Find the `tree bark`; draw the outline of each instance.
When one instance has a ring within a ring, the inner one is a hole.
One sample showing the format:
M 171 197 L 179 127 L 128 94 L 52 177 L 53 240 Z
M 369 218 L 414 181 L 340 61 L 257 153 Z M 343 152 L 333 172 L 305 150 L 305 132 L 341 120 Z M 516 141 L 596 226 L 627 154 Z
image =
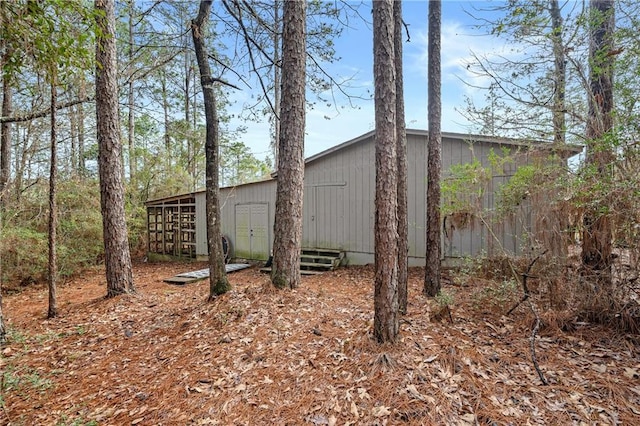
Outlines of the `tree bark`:
M 164 142 L 165 154 L 169 159 L 170 157 L 171 142 L 170 135 L 170 127 L 169 110 L 168 99 L 167 82 L 166 75 L 163 71 L 161 78 L 161 83 L 162 105 L 163 110 L 164 130 Z
M 563 20 L 558 0 L 550 0 L 550 13 L 552 24 L 552 37 L 554 60 L 555 89 L 553 98 L 554 102 L 553 117 L 554 141 L 557 144 L 564 144 L 566 137 L 566 125 L 565 121 L 566 111 L 565 101 L 566 85 L 566 71 L 565 54 L 563 40 Z
M 206 165 L 206 206 L 210 280 L 209 300 L 215 299 L 218 295 L 228 292 L 231 288 L 227 278 L 222 245 L 222 236 L 220 222 L 219 187 L 218 177 L 219 165 L 219 129 L 216 103 L 215 84 L 208 61 L 208 55 L 204 43 L 204 30 L 210 14 L 212 1 L 201 0 L 198 16 L 192 21 L 191 29 L 194 46 L 199 69 L 204 101 L 206 126 L 206 141 L 205 145 Z
M 396 123 L 396 99 L 393 0 L 373 1 L 373 29 L 375 104 L 376 187 L 375 206 L 375 279 L 374 304 L 374 336 L 379 343 L 396 342 L 399 326 L 398 315 L 398 256 L 397 205 L 398 201 Z
M 0 208 L 4 207 L 7 196 L 7 191 L 11 167 L 11 125 L 7 122 L 3 122 L 0 126 Z M 3 72 L 3 96 L 1 116 L 9 116 L 13 113 L 12 102 L 12 97 L 11 78 L 8 72 Z M 2 62 L 4 63 L 9 54 L 7 52 Z
M 3 311 L 2 307 L 3 303 L 2 294 L 2 283 L 0 278 L 0 347 L 6 343 L 6 329 L 4 321 Z M 0 267 L 0 276 L 1 278 L 2 269 L 1 264 Z M 2 217 L 0 217 L 1 221 Z
M 604 184 L 611 181 L 613 171 L 612 166 L 614 155 L 611 148 L 603 139 L 613 129 L 613 62 L 614 56 L 610 54 L 614 48 L 614 0 L 590 0 L 590 23 L 591 27 L 589 56 L 590 62 L 590 81 L 589 108 L 586 130 L 587 151 L 586 164 L 595 168 L 597 179 Z M 608 205 L 604 205 L 599 205 L 585 212 L 582 243 L 582 258 L 583 274 L 592 280 L 597 291 L 605 290 L 612 285 L 611 269 L 612 265 L 612 228 L 611 217 L 606 212 Z
M 50 140 L 51 148 L 49 187 L 49 208 L 48 241 L 49 250 L 48 261 L 48 309 L 47 318 L 53 318 L 57 316 L 57 277 L 58 273 L 57 260 L 57 231 L 58 217 L 56 197 L 57 185 L 57 136 L 56 115 L 57 93 L 55 76 L 53 75 L 51 83 L 51 129 Z
M 395 32 L 394 36 L 396 88 L 396 132 L 397 154 L 398 204 L 397 208 L 398 226 L 398 295 L 399 311 L 402 315 L 407 313 L 408 283 L 408 194 L 407 184 L 408 176 L 406 129 L 405 119 L 403 73 L 403 33 L 402 0 L 395 0 L 394 5 L 394 26 Z
M 428 142 L 426 210 L 427 214 L 426 229 L 426 257 L 424 287 L 424 293 L 430 297 L 436 296 L 441 288 L 440 278 L 441 246 L 440 193 L 441 153 L 441 35 L 441 0 L 431 0 L 429 4 L 428 21 L 429 32 L 428 65 Z
M 101 195 L 101 208 L 103 219 L 107 297 L 111 297 L 130 292 L 135 292 L 126 222 L 122 168 L 122 149 L 119 124 L 115 24 L 115 0 L 95 0 L 98 34 L 96 42 L 96 107 L 98 154 L 98 161 Z
M 77 125 L 78 127 L 77 132 L 78 140 L 77 138 L 78 146 L 78 159 L 77 167 L 79 176 L 82 178 L 86 177 L 85 147 L 85 129 L 84 125 L 85 117 L 83 102 L 82 103 L 77 104 Z M 82 98 L 86 96 L 86 82 L 83 76 L 81 77 L 80 88 L 80 97 Z
M 76 109 L 72 107 L 68 112 L 69 124 L 70 148 L 69 156 L 67 160 L 68 162 L 68 166 L 69 174 L 74 177 L 77 177 L 79 174 L 77 166 L 78 162 L 77 151 L 78 153 L 78 133 L 77 114 Z
M 284 1 L 283 21 L 282 72 L 280 134 L 278 145 L 278 165 L 276 204 L 274 231 L 273 258 L 271 280 L 276 288 L 297 288 L 300 284 L 300 264 L 302 233 L 303 192 L 304 176 L 304 155 L 306 64 L 306 2 L 302 1 Z
M 10 157 L 11 150 L 10 149 L 10 125 L 3 123 L 0 126 L 0 232 L 4 226 L 4 215 L 6 191 L 9 175 L 11 162 Z M 3 100 L 0 112 L 0 116 L 7 114 L 6 109 L 11 110 L 11 95 L 10 82 L 7 73 L 3 71 L 2 80 Z M 4 321 L 2 306 L 2 253 L 0 253 L 0 347 L 6 342 L 6 329 Z M 5 53 L 0 64 L 0 69 L 4 70 L 4 64 L 8 57 Z M 0 39 L 0 46 L 2 51 L 6 51 L 6 42 Z
M 275 0 L 273 5 L 274 11 L 274 27 L 275 31 L 273 31 L 274 64 L 274 109 L 274 134 L 273 138 L 274 160 L 274 166 L 276 172 L 278 169 L 278 147 L 280 135 L 280 114 L 281 92 L 281 70 L 279 65 L 280 59 L 280 21 L 279 16 L 280 4 L 280 0 Z
M 136 169 L 135 137 L 134 88 L 134 83 L 133 72 L 128 83 L 128 98 L 127 109 L 128 115 L 127 120 L 128 152 L 129 174 L 129 182 L 132 183 L 135 181 Z M 133 66 L 134 53 L 134 28 L 133 24 L 134 12 L 134 0 L 129 0 L 128 33 L 129 40 L 128 55 L 129 64 Z

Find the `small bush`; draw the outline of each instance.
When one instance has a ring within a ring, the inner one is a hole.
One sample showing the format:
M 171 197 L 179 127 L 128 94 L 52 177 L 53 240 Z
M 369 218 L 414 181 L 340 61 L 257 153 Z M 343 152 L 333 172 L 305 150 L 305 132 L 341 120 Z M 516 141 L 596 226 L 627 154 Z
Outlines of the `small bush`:
M 27 284 L 34 281 L 38 281 L 45 278 L 48 252 L 47 235 L 39 231 L 17 226 L 7 226 L 3 231 L 3 237 L 0 241 L 0 251 L 3 253 L 2 258 L 3 266 L 2 270 L 3 274 L 2 279 L 3 282 L 16 281 L 21 284 Z
M 496 281 L 473 294 L 473 299 L 475 307 L 482 307 L 497 308 L 502 311 L 506 310 L 519 298 L 520 286 L 516 280 L 508 280 Z
M 2 253 L 2 279 L 10 288 L 44 280 L 48 270 L 48 189 L 44 183 L 34 186 L 22 196 L 19 204 L 8 206 L 6 216 L 11 219 L 4 223 L 1 232 L 0 249 Z M 58 218 L 59 222 L 57 248 L 59 275 L 64 278 L 78 273 L 85 268 L 99 263 L 103 257 L 102 219 L 100 208 L 100 197 L 97 182 L 69 180 L 60 182 L 58 196 Z

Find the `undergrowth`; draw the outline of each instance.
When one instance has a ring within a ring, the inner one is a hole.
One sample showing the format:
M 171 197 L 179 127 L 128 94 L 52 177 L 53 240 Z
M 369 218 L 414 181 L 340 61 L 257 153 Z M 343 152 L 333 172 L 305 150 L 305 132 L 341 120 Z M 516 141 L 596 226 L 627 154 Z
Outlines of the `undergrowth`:
M 1 279 L 5 291 L 16 291 L 22 287 L 46 280 L 48 271 L 48 186 L 45 181 L 32 186 L 22 194 L 19 200 L 9 198 L 0 227 Z M 100 191 L 98 181 L 87 179 L 80 181 L 75 178 L 60 181 L 57 198 L 59 223 L 57 249 L 59 277 L 63 279 L 74 276 L 90 267 L 101 264 L 104 260 L 103 229 L 100 200 Z M 146 245 L 146 211 L 140 203 L 131 201 L 129 196 L 126 208 L 130 244 L 132 255 L 143 256 Z

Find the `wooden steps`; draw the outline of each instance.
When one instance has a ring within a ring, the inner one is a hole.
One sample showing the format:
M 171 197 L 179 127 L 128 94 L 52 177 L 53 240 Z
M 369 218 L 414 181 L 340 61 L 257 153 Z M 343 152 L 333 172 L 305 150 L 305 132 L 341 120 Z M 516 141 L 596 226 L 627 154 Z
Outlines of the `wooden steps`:
M 333 270 L 340 266 L 345 257 L 345 252 L 338 250 L 311 248 L 302 248 L 300 268 L 301 275 L 316 275 L 328 271 Z M 271 272 L 270 263 L 269 266 L 260 269 L 261 272 Z

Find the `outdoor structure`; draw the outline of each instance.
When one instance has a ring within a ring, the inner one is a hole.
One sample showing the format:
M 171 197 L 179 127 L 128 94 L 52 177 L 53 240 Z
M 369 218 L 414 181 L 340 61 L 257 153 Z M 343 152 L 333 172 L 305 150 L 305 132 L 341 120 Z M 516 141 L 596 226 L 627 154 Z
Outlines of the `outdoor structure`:
M 303 247 L 323 249 L 338 249 L 345 252 L 349 264 L 373 263 L 374 255 L 375 145 L 373 131 L 308 158 L 305 163 L 303 229 Z M 267 260 L 272 247 L 276 189 L 276 178 L 220 189 L 222 232 L 229 241 L 231 258 Z M 147 201 L 149 253 L 194 257 L 207 255 L 205 212 L 205 191 Z M 524 202 L 516 216 L 489 230 L 484 223 L 472 220 L 473 212 L 468 212 L 471 218 L 445 217 L 443 221 L 443 258 L 454 258 L 466 256 L 510 254 L 519 255 L 525 247 L 527 234 L 535 231 L 535 212 Z M 491 155 L 517 152 L 515 163 L 508 163 L 491 178 L 477 208 L 491 208 L 495 200 L 494 193 L 521 165 L 529 163 L 543 151 L 545 158 L 550 152 L 549 145 L 509 139 L 443 132 L 442 141 L 443 180 L 447 179 L 452 165 L 470 163 L 476 159 L 486 166 Z M 407 129 L 409 222 L 409 257 L 411 265 L 424 265 L 425 231 L 427 131 Z M 559 157 L 562 161 L 580 151 L 572 148 L 563 151 Z

